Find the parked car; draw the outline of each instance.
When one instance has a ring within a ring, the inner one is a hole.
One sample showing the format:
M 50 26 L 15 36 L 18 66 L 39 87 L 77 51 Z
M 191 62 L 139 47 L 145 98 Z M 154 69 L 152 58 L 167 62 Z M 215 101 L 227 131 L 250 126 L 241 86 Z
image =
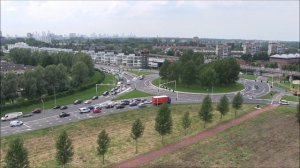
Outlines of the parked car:
M 62 106 L 59 105 L 57 105 L 52 108 L 54 109 L 58 109 Z
M 60 118 L 62 118 L 70 116 L 70 114 L 65 112 L 61 112 L 59 115 Z
M 125 108 L 125 105 L 119 104 L 121 105 L 117 105 L 116 108 L 117 109 L 121 109 Z
M 98 99 L 98 96 L 94 96 L 93 95 L 92 100 L 94 100 Z
M 146 104 L 152 104 L 152 102 L 148 100 L 144 100 L 143 103 Z
M 15 121 L 11 121 L 10 124 L 11 127 L 14 127 L 23 125 L 23 122 L 18 120 L 13 120 Z
M 74 105 L 81 104 L 82 102 L 82 100 L 78 100 L 80 99 L 74 101 Z
M 143 108 L 147 106 L 146 105 L 145 103 L 139 103 L 138 106 L 139 108 Z
M 109 94 L 109 91 L 106 91 L 101 95 L 106 96 Z
M 42 110 L 38 108 L 33 110 L 32 109 L 32 113 L 41 113 L 42 111 Z
M 137 106 L 138 104 L 138 102 L 137 101 L 133 101 L 128 105 L 132 107 L 133 106 Z
M 97 107 L 93 109 L 93 113 L 101 113 L 101 108 Z
M 283 105 L 289 105 L 289 102 L 286 100 L 280 100 L 280 104 Z
M 79 108 L 79 110 L 80 114 L 85 113 L 86 113 L 90 112 L 90 109 L 85 107 L 81 108 Z
M 86 107 L 91 110 L 92 110 L 96 107 L 93 105 Z
M 108 104 L 104 107 L 107 109 L 114 108 L 114 104 Z
M 67 106 L 62 106 L 61 105 L 60 110 L 64 110 L 68 108 Z
M 31 113 L 26 113 L 28 114 L 24 114 L 22 117 L 24 118 L 33 116 L 33 114 Z
M 121 101 L 121 104 L 124 105 L 129 105 L 130 103 L 130 101 L 128 100 L 125 100 Z
M 89 98 L 89 100 L 87 100 L 83 103 L 86 104 L 90 104 L 92 102 Z

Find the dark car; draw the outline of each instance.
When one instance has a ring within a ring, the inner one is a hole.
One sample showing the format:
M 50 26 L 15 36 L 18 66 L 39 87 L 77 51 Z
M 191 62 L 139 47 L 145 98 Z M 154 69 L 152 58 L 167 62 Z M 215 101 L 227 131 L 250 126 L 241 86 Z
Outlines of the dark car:
M 117 109 L 121 109 L 125 108 L 125 105 L 119 104 L 121 105 L 117 105 L 116 108 Z
M 62 118 L 70 116 L 70 114 L 65 112 L 61 112 L 61 114 L 59 114 L 59 117 Z
M 93 95 L 92 100 L 94 100 L 98 99 L 98 96 L 94 96 Z
M 42 110 L 38 108 L 39 109 L 35 109 L 31 112 L 34 113 L 41 113 L 42 111 Z
M 109 109 L 114 107 L 114 105 L 113 104 L 109 104 L 104 107 L 107 109 Z
M 52 108 L 54 109 L 58 109 L 62 106 L 59 105 L 57 105 Z
M 73 104 L 75 105 L 83 103 L 82 102 L 82 100 L 75 100 Z
M 32 113 L 28 113 L 21 116 L 24 118 L 27 117 L 30 117 L 34 115 Z
M 129 106 L 137 106 L 138 104 L 138 102 L 136 101 L 134 101 L 130 103 Z
M 130 101 L 128 100 L 123 100 L 122 102 L 121 100 L 121 105 L 129 105 L 130 103 Z
M 91 105 L 91 106 L 86 107 L 89 109 L 92 110 L 94 109 L 94 106 Z
M 106 96 L 110 93 L 107 91 L 106 91 L 101 95 Z
M 67 106 L 62 106 L 61 105 L 60 110 L 64 110 L 68 108 Z

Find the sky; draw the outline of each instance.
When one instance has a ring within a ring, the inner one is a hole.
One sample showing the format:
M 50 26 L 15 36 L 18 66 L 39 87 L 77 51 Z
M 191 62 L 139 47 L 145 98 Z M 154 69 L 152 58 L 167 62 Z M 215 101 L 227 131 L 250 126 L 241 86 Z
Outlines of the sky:
M 195 36 L 202 38 L 243 39 L 272 40 L 295 41 L 299 41 L 299 0 L 291 1 L 281 1 L 277 0 L 271 1 L 209 1 L 129 1 L 38 1 L 13 1 L 1 0 L 1 30 L 3 35 L 20 35 L 24 36 L 29 32 L 51 32 L 57 34 L 67 35 L 71 33 L 84 34 L 89 35 L 93 33 L 114 35 L 115 34 L 124 35 L 134 34 L 139 37 L 182 37 L 191 38 Z

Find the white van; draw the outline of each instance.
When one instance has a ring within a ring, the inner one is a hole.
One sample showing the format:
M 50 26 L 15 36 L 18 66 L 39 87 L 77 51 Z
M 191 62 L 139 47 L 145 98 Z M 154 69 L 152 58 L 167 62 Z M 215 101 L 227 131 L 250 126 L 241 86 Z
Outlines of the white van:
M 5 115 L 2 117 L 1 116 L 1 121 L 5 121 L 9 120 L 16 119 L 24 114 L 21 112 L 12 112 L 14 113 L 9 113 Z

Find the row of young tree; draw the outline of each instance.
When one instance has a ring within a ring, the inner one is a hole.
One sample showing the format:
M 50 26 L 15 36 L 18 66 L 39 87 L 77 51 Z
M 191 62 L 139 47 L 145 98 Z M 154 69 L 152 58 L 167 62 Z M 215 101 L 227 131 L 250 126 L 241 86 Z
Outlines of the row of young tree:
M 23 145 L 23 140 L 19 138 L 15 138 L 9 145 L 9 149 L 5 157 L 6 168 L 25 168 L 29 167 L 28 153 L 26 149 Z M 64 130 L 59 136 L 56 141 L 56 159 L 57 163 L 63 167 L 72 160 L 74 154 L 72 141 Z M 161 137 L 162 144 L 164 145 L 164 136 L 172 133 L 173 123 L 171 112 L 168 104 L 164 104 L 160 107 L 155 120 L 155 129 Z M 97 140 L 97 154 L 102 157 L 102 161 L 104 165 L 105 155 L 108 151 L 111 140 L 106 130 L 102 130 L 99 134 Z M 210 96 L 206 96 L 203 101 L 199 114 L 200 119 L 204 121 L 204 127 L 206 127 L 206 123 L 212 121 L 213 114 L 212 113 L 213 110 L 212 103 Z M 130 135 L 135 142 L 135 152 L 138 153 L 138 139 L 142 137 L 145 129 L 144 125 L 140 119 L 136 119 L 132 124 L 131 132 Z M 217 106 L 217 110 L 221 113 L 221 118 L 226 115 L 229 110 L 229 101 L 227 97 L 223 96 Z M 181 119 L 181 125 L 184 130 L 185 136 L 187 132 L 187 129 L 191 127 L 191 120 L 189 112 L 185 112 Z M 242 107 L 243 101 L 242 95 L 239 92 L 234 98 L 232 102 L 232 106 L 235 110 L 235 117 L 236 115 L 236 111 Z
M 265 51 L 261 51 L 263 52 L 258 52 L 253 55 L 249 54 L 242 54 L 241 57 L 242 59 L 248 62 L 252 62 L 258 60 L 267 60 L 265 61 L 269 60 L 269 56 L 267 52 Z
M 29 70 L 22 74 L 18 75 L 14 73 L 5 73 L 7 74 L 0 73 L 1 81 L 1 102 L 3 103 L 7 101 L 14 103 L 15 99 L 18 98 L 18 91 L 21 91 L 22 97 L 30 100 L 41 97 L 43 95 L 52 95 L 56 90 L 56 93 L 69 90 L 74 87 L 79 87 L 87 81 L 89 77 L 89 68 L 83 61 L 79 61 L 74 64 L 70 70 L 66 69 L 68 68 L 62 64 L 54 65 L 49 65 L 45 67 L 39 66 L 35 67 L 34 70 Z
M 213 85 L 215 86 L 226 85 L 235 83 L 238 79 L 238 75 L 240 70 L 240 67 L 234 58 L 229 58 L 216 60 L 210 63 L 204 63 L 204 58 L 202 54 L 196 53 L 192 51 L 187 51 L 180 57 L 179 61 L 172 63 L 166 60 L 160 68 L 159 70 L 159 74 L 163 80 L 175 80 L 180 83 L 187 85 L 197 84 L 209 87 Z

